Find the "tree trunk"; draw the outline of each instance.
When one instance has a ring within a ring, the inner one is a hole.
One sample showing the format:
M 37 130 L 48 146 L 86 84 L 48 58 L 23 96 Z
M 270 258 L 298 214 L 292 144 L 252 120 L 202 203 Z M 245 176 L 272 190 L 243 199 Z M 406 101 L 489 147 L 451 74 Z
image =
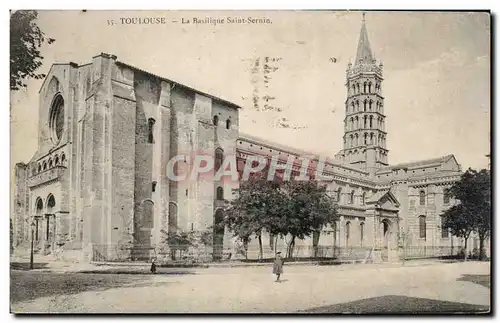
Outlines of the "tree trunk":
M 292 238 L 288 246 L 287 254 L 287 258 L 291 259 L 293 256 L 293 252 L 295 240 L 295 236 L 292 236 Z
M 259 250 L 259 259 L 263 259 L 263 251 L 262 238 L 261 234 L 258 234 Z
M 480 234 L 479 237 L 479 249 L 480 247 L 479 254 L 479 260 L 485 260 L 486 258 L 485 250 L 484 248 L 485 236 L 484 234 Z
M 468 254 L 467 245 L 468 235 L 465 239 L 464 248 L 464 261 L 467 261 Z
M 276 255 L 277 250 L 278 252 L 277 247 L 278 236 L 277 234 L 274 238 L 274 249 Z

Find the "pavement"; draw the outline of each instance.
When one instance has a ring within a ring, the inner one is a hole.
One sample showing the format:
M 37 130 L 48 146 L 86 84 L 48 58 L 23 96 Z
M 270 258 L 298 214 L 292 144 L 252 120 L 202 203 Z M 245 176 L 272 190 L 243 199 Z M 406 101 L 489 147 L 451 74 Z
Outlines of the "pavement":
M 36 257 L 33 271 L 65 273 L 75 273 L 79 272 L 86 273 L 144 273 L 149 273 L 151 263 L 147 262 L 94 262 L 90 263 L 84 262 L 70 262 L 58 261 L 51 257 Z M 286 262 L 286 266 L 346 266 L 350 267 L 355 266 L 389 267 L 430 265 L 450 262 L 449 260 L 429 259 L 417 259 L 408 261 L 399 261 L 387 263 L 369 263 L 365 264 L 361 263 L 347 262 L 341 263 L 330 261 L 312 261 L 314 260 L 302 261 Z M 165 271 L 169 268 L 225 268 L 248 267 L 268 267 L 273 264 L 269 262 L 251 262 L 234 260 L 236 261 L 231 261 L 208 263 L 203 263 L 191 265 L 170 265 L 163 267 L 157 267 L 158 271 Z M 22 270 L 29 270 L 29 258 L 24 255 L 20 256 L 10 256 L 11 269 Z
M 43 272 L 39 271 L 11 270 L 11 311 L 15 313 L 240 313 L 451 313 L 463 312 L 488 313 L 490 306 L 490 262 L 455 262 L 454 263 L 428 262 L 397 264 L 346 265 L 338 266 L 285 266 L 281 283 L 274 282 L 271 266 L 190 268 L 167 268 L 155 275 L 141 273 L 117 275 L 107 273 Z

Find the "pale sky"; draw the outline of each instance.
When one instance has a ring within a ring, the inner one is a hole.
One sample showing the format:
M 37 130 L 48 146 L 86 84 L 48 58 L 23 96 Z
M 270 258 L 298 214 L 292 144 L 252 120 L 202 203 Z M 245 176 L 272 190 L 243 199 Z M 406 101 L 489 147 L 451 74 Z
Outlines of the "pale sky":
M 39 24 L 46 35 L 56 39 L 55 43 L 42 49 L 44 64 L 40 72 L 46 73 L 52 64 L 72 61 L 81 64 L 90 62 L 92 57 L 102 52 L 113 54 L 121 61 L 244 106 L 240 113 L 240 131 L 285 145 L 331 157 L 342 148 L 344 105 L 346 99 L 345 72 L 348 62 L 354 60 L 361 24 L 361 12 L 297 11 L 226 12 L 110 11 L 40 11 Z M 366 21 L 370 43 L 376 59 L 384 62 L 384 79 L 382 86 L 385 103 L 387 142 L 390 164 L 437 157 L 453 153 L 462 167 L 485 168 L 488 164 L 490 121 L 490 32 L 489 15 L 485 13 L 366 12 Z M 13 93 L 11 102 L 12 140 L 12 162 L 28 161 L 36 151 L 38 122 L 38 92 L 42 82 L 30 79 L 27 89 Z M 276 98 L 273 104 L 281 108 L 282 112 L 255 111 L 252 106 L 251 59 L 267 56 L 281 58 L 269 84 L 268 94 Z M 209 17 L 268 17 L 273 24 L 249 24 L 200 25 L 172 23 L 172 20 Z M 166 17 L 166 25 L 119 25 L 119 17 Z M 284 117 L 295 129 L 278 127 L 278 121 Z M 108 27 L 107 20 L 114 20 L 116 24 Z

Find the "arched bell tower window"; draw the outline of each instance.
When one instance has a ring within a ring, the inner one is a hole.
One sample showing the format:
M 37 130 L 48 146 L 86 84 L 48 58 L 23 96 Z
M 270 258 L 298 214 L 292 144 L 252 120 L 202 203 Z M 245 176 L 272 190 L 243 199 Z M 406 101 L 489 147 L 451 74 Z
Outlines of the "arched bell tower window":
M 217 115 L 216 114 L 213 118 L 213 123 L 216 127 L 218 124 L 219 120 Z
M 226 121 L 226 129 L 228 129 L 229 130 L 231 125 L 231 121 L 232 120 L 228 119 Z
M 372 84 L 370 81 L 368 84 L 368 92 L 371 93 L 372 91 Z
M 62 136 L 65 126 L 65 121 L 64 100 L 61 94 L 57 94 L 53 99 L 49 113 L 49 127 L 52 141 L 56 145 L 60 140 Z
M 154 130 L 155 120 L 156 119 L 150 118 L 148 120 L 148 143 L 154 143 Z
M 363 93 L 366 93 L 367 91 L 367 84 L 368 83 L 364 82 L 363 87 Z

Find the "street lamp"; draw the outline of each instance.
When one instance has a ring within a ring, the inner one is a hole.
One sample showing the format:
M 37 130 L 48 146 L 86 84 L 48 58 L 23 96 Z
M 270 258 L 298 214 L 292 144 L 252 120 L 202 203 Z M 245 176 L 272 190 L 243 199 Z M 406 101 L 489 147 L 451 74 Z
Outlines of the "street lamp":
M 34 230 L 36 225 L 34 219 L 31 223 L 31 242 L 30 259 L 30 269 L 33 269 L 34 267 Z

